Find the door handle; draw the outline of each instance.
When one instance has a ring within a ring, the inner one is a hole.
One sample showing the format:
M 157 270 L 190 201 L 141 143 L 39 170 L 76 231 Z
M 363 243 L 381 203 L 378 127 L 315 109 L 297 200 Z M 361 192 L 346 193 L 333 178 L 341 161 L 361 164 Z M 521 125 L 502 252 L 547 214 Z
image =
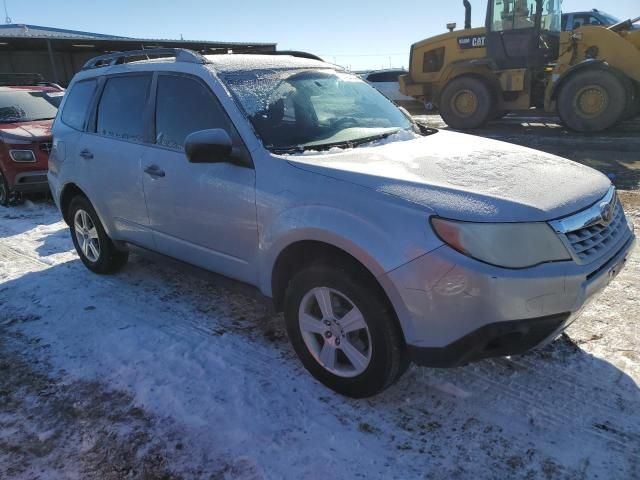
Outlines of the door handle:
M 84 159 L 87 160 L 92 159 L 94 158 L 93 154 L 86 148 L 82 150 L 79 155 Z
M 165 173 L 161 168 L 156 165 L 148 165 L 144 170 L 144 172 L 153 177 L 161 177 L 159 178 L 165 177 Z

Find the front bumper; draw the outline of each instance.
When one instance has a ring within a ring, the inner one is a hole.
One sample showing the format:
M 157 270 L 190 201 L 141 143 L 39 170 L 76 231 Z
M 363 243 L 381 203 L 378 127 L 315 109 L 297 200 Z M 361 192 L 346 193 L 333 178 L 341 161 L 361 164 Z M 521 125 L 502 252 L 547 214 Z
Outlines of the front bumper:
M 550 263 L 523 270 L 502 269 L 481 263 L 444 246 L 387 274 L 387 279 L 394 285 L 397 295 L 392 303 L 401 302 L 400 309 L 396 307 L 411 357 L 418 364 L 436 367 L 452 367 L 489 357 L 521 354 L 555 337 L 576 319 L 587 304 L 610 283 L 623 267 L 636 244 L 631 224 L 630 234 L 621 239 L 607 259 L 598 264 L 581 266 L 573 262 Z
M 13 187 L 13 191 L 20 193 L 29 193 L 46 192 L 49 190 L 49 186 L 47 176 L 47 171 L 35 171 L 31 172 L 20 173 L 15 176 Z

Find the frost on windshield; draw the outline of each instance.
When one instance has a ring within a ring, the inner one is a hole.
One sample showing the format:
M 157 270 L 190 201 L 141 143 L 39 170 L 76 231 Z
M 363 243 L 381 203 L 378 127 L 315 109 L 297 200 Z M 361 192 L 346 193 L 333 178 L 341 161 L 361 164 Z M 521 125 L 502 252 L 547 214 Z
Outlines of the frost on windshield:
M 324 149 L 343 144 L 350 144 L 412 128 L 413 123 L 385 97 L 356 76 L 327 69 L 287 69 L 229 73 L 224 76 L 224 80 L 268 149 Z
M 19 122 L 54 118 L 57 112 L 57 108 L 46 98 L 44 92 L 0 92 L 0 122 Z

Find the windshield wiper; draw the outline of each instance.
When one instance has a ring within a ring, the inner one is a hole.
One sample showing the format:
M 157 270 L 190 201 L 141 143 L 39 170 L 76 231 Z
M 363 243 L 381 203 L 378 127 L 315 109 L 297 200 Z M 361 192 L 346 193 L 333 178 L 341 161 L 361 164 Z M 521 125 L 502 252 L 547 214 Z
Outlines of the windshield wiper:
M 301 153 L 305 151 L 304 147 L 300 145 L 294 146 L 286 146 L 278 147 L 271 145 L 266 145 L 266 149 L 276 154 L 290 154 Z
M 28 118 L 2 119 L 0 122 L 5 123 L 23 123 L 36 121 L 51 120 L 56 117 L 51 117 L 49 118 L 33 118 L 35 119 Z
M 384 133 L 352 140 L 322 144 L 316 144 L 305 146 L 300 146 L 304 151 L 313 150 L 321 151 L 333 148 L 355 148 L 361 145 L 383 139 L 395 134 L 401 131 L 401 129 L 397 129 L 389 132 Z

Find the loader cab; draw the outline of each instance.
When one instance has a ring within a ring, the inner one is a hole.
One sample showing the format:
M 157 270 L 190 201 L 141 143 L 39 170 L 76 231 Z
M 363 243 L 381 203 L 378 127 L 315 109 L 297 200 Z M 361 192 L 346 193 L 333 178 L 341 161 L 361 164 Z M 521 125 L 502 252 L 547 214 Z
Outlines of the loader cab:
M 509 69 L 540 68 L 558 59 L 559 51 L 562 12 L 561 7 L 562 0 L 489 0 L 487 14 L 486 26 L 487 30 L 487 55 L 500 70 Z

